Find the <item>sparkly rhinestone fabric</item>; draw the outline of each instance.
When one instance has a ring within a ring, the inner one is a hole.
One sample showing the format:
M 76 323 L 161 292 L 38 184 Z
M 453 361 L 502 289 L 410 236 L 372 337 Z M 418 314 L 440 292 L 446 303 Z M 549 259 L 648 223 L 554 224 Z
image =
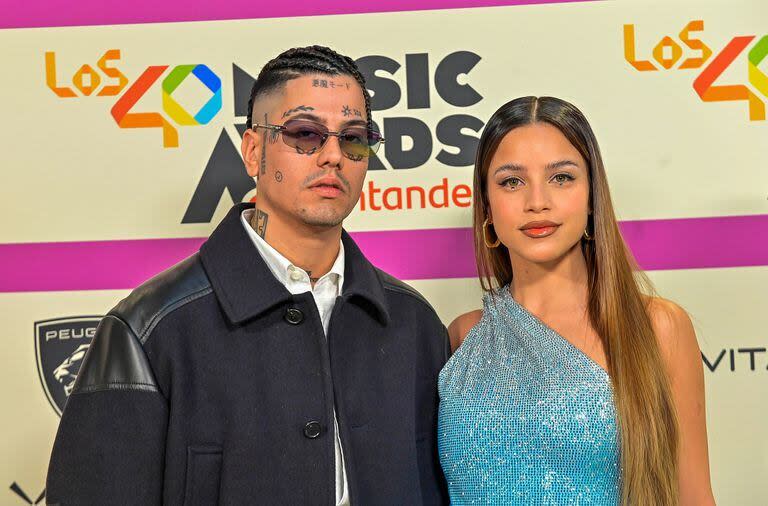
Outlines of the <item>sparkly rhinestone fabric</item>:
M 620 494 L 620 468 L 617 423 L 610 378 L 604 369 L 518 304 L 505 287 L 483 297 L 483 318 L 471 331 L 440 373 L 439 384 L 440 401 L 438 442 L 440 459 L 448 484 L 452 504 L 547 505 L 618 505 Z

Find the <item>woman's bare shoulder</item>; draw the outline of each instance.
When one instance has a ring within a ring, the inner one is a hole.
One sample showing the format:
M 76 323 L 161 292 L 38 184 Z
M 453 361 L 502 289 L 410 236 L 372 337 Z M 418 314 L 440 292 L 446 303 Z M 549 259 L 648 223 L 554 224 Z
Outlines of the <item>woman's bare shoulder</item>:
M 463 314 L 459 316 L 449 325 L 448 329 L 452 350 L 454 353 L 462 343 L 469 332 L 480 320 L 483 312 L 480 308 Z
M 687 312 L 674 302 L 662 298 L 654 297 L 648 300 L 648 312 L 664 359 L 673 370 L 681 364 L 681 356 L 699 357 L 700 352 L 693 325 Z

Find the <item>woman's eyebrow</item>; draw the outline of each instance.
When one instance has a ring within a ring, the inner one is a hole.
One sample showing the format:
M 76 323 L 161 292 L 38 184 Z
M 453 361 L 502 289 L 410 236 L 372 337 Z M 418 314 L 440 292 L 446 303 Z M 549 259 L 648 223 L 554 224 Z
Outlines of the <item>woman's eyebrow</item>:
M 546 165 L 546 170 L 550 171 L 555 170 L 561 168 L 565 166 L 571 166 L 580 167 L 579 164 L 571 160 L 566 159 L 552 162 Z
M 524 167 L 518 164 L 512 163 L 507 163 L 497 167 L 494 171 L 494 175 L 504 171 L 514 171 L 518 172 L 525 171 Z

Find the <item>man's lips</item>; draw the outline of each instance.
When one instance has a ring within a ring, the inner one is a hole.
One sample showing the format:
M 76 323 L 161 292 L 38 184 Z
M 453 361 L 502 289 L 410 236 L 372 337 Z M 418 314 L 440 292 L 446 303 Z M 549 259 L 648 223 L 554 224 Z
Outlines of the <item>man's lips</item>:
M 326 177 L 328 178 L 322 178 L 311 184 L 309 188 L 313 191 L 325 197 L 334 197 L 338 196 L 344 192 L 344 189 L 340 181 L 336 178 Z

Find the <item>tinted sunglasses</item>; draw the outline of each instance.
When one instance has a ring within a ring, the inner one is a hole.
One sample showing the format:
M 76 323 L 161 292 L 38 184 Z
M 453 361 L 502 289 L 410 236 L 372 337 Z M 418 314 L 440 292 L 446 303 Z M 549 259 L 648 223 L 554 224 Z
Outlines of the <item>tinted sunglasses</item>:
M 253 124 L 252 129 L 262 128 L 270 130 L 276 134 L 281 134 L 284 144 L 296 149 L 298 153 L 310 155 L 321 149 L 331 135 L 338 138 L 340 147 L 345 156 L 353 160 L 358 161 L 377 152 L 379 147 L 385 140 L 379 133 L 362 126 L 353 126 L 338 132 L 331 132 L 323 125 L 310 120 L 287 120 L 284 125 L 260 124 Z

